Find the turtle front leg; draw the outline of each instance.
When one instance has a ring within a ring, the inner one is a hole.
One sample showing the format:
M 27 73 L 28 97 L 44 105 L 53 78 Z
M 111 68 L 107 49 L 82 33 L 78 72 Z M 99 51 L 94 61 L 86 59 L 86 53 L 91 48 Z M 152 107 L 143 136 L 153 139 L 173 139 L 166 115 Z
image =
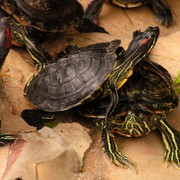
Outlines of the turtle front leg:
M 180 168 L 180 132 L 179 132 L 170 126 L 166 121 L 166 116 L 164 115 L 159 116 L 159 114 L 155 119 L 157 124 L 157 128 L 160 130 L 165 147 L 166 151 L 165 152 L 165 156 L 164 158 L 166 162 L 171 162 L 174 167 L 176 168 Z
M 119 97 L 118 94 L 117 90 L 114 86 L 114 85 L 109 82 L 108 81 L 105 85 L 104 89 L 108 91 L 105 93 L 108 93 L 110 98 L 109 106 L 107 107 L 106 112 L 103 123 L 98 125 L 101 126 L 102 126 L 102 142 L 104 150 L 107 155 L 111 160 L 113 163 L 119 166 L 123 166 L 123 165 L 127 166 L 133 170 L 136 171 L 134 167 L 132 162 L 125 156 L 119 151 L 114 139 L 114 137 L 111 132 L 113 123 L 113 119 L 114 119 L 113 115 L 112 115 L 117 105 Z
M 130 168 L 134 171 L 137 172 L 131 160 L 130 160 L 124 155 L 119 151 L 116 143 L 114 139 L 114 137 L 111 132 L 110 132 L 103 128 L 102 131 L 102 138 L 103 148 L 105 152 L 107 155 L 115 165 L 120 166 L 126 166 Z
M 43 48 L 36 38 L 36 37 L 33 36 L 33 33 L 29 27 L 24 27 L 24 32 L 23 39 L 22 39 L 24 43 L 26 48 L 34 62 L 35 66 L 36 64 L 37 69 L 41 69 L 45 67 L 48 64 L 53 63 L 55 62 L 49 52 Z
M 152 8 L 156 15 L 156 21 L 161 24 L 167 27 L 171 25 L 173 20 L 172 14 L 170 8 L 161 0 L 152 0 L 148 1 L 149 4 L 151 8 Z

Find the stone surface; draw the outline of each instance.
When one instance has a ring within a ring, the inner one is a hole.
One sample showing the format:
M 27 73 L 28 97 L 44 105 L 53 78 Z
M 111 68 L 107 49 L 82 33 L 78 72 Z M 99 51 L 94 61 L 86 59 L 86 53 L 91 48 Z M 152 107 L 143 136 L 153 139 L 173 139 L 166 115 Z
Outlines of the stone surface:
M 1 148 L 0 149 L 0 179 L 6 180 L 13 179 L 20 177 L 23 179 L 40 180 L 47 180 L 51 179 L 55 180 L 62 179 L 66 180 L 71 179 L 79 172 L 82 166 L 83 156 L 86 151 L 90 146 L 91 140 L 84 128 L 78 124 L 71 123 L 71 128 L 72 134 L 69 135 L 69 139 L 65 138 L 61 136 L 62 132 L 66 132 L 67 127 L 64 127 L 60 125 L 56 127 L 56 131 L 61 128 L 61 133 L 55 133 L 51 128 L 45 127 L 37 132 L 23 133 L 21 135 L 22 139 L 11 145 L 7 145 Z M 77 151 L 78 148 L 81 151 Z M 71 142 L 73 138 L 73 143 Z M 74 138 L 77 137 L 77 139 Z

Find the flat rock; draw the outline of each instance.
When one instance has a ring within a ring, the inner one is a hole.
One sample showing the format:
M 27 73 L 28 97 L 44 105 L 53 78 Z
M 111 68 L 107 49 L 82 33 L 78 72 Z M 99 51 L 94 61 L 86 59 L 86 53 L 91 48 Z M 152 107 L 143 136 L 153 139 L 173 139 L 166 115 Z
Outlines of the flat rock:
M 67 180 L 73 178 L 75 174 L 79 172 L 82 166 L 84 154 L 90 146 L 91 140 L 87 133 L 82 126 L 76 123 L 72 123 L 69 127 L 71 128 L 72 133 L 69 133 L 68 138 L 61 134 L 66 133 L 68 125 L 64 126 L 58 125 L 54 131 L 46 126 L 37 132 L 23 133 L 20 134 L 23 140 L 19 140 L 14 144 L 3 146 L 5 147 L 0 148 L 0 156 L 1 160 L 0 165 L 0 179 L 6 180 L 13 179 L 20 177 L 24 179 L 38 180 L 61 179 Z M 77 150 L 80 149 L 80 151 Z

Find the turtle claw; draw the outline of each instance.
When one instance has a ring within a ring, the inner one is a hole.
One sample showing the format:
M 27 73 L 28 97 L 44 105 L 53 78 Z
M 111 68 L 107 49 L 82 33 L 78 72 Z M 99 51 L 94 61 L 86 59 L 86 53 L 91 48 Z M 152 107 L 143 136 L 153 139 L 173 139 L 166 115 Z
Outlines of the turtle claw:
M 114 142 L 114 137 L 111 132 L 106 132 L 108 131 L 104 128 L 103 127 L 102 134 L 102 139 L 103 147 L 104 151 L 114 164 L 121 167 L 127 167 L 134 171 L 137 175 L 137 171 L 132 161 L 130 160 L 124 155 L 119 151 L 115 141 Z
M 149 4 L 151 8 L 152 8 L 156 15 L 156 22 L 157 22 L 165 26 L 166 27 L 170 26 L 172 24 L 173 18 L 172 13 L 170 9 L 166 3 L 162 1 L 152 0 L 148 2 L 150 3 Z
M 160 24 L 166 26 L 164 27 L 169 27 L 172 23 L 172 17 L 168 17 L 156 16 L 155 21 Z
M 167 133 L 166 136 L 163 132 L 162 134 L 163 140 L 164 141 L 166 150 L 165 155 L 165 159 L 166 165 L 168 161 L 169 162 L 177 169 L 180 169 L 180 133 L 177 131 L 173 129 L 171 129 L 172 131 L 171 133 L 172 137 L 170 138 L 166 138 L 168 137 Z
M 176 169 L 180 170 L 180 163 L 178 163 L 172 162 L 173 167 Z
M 138 172 L 133 162 L 127 158 L 127 157 L 123 155 L 119 152 L 118 154 L 117 154 L 119 158 L 118 157 L 118 161 L 117 159 L 112 159 L 111 157 L 111 161 L 116 165 L 121 167 L 126 168 L 126 167 L 131 169 L 134 173 L 138 174 Z
M 170 161 L 166 159 L 165 162 L 165 168 L 167 168 L 169 163 L 170 162 L 173 166 L 175 169 L 180 170 L 180 162 Z
M 158 117 L 155 119 L 157 123 L 157 128 L 160 130 L 165 147 L 165 158 L 164 156 L 165 162 L 165 167 L 167 167 L 167 162 L 170 162 L 175 168 L 180 169 L 180 132 L 179 132 L 173 128 L 165 121 L 166 117 L 167 116 L 163 115 Z

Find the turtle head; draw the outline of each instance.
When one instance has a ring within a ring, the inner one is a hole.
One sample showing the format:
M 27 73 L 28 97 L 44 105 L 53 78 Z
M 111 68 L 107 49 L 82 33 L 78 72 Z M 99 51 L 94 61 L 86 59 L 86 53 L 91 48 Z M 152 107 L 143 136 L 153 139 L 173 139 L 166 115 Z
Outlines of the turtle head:
M 133 34 L 133 38 L 126 51 L 126 55 L 127 57 L 131 55 L 132 57 L 136 59 L 136 57 L 141 59 L 142 58 L 149 52 L 150 52 L 155 45 L 159 35 L 159 28 L 157 27 L 149 27 L 143 32 L 142 32 L 139 30 L 135 31 Z
M 11 38 L 10 27 L 5 23 L 4 19 L 0 19 L 0 68 L 1 68 L 5 60 L 11 46 Z
M 152 51 L 151 50 L 155 45 L 159 35 L 159 28 L 157 27 L 149 27 L 143 32 L 142 32 L 139 30 L 134 32 L 133 34 L 133 38 L 130 43 L 127 49 L 120 57 L 118 63 L 117 61 L 117 66 L 113 71 L 113 72 L 110 77 L 111 80 L 117 88 L 117 89 L 121 88 L 123 84 L 127 81 L 128 78 L 132 75 L 134 66 L 146 56 L 148 52 Z

